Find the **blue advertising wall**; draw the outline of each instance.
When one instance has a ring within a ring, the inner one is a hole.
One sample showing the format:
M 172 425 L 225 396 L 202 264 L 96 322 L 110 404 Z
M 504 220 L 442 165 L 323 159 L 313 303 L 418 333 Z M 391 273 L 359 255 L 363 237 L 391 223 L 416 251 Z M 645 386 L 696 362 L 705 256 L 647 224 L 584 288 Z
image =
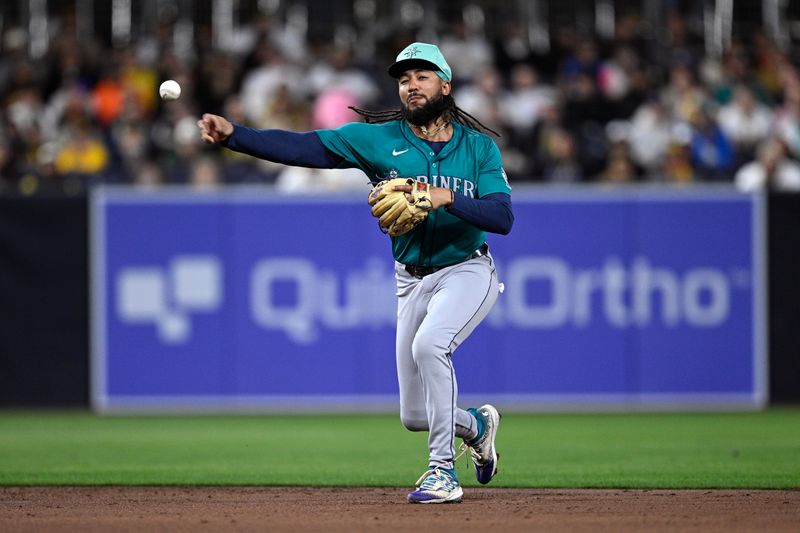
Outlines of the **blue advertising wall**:
M 382 410 L 397 409 L 397 388 L 394 365 L 395 295 L 389 237 L 381 234 L 361 197 L 285 197 L 254 189 L 224 189 L 206 194 L 177 189 L 154 194 L 107 187 L 95 191 L 92 200 L 92 403 L 97 410 Z M 721 190 L 681 192 L 654 189 L 553 191 L 514 191 L 515 227 L 509 236 L 488 236 L 504 290 L 490 316 L 454 355 L 462 404 L 491 401 L 509 409 L 757 408 L 766 402 L 764 338 L 761 205 L 758 198 Z

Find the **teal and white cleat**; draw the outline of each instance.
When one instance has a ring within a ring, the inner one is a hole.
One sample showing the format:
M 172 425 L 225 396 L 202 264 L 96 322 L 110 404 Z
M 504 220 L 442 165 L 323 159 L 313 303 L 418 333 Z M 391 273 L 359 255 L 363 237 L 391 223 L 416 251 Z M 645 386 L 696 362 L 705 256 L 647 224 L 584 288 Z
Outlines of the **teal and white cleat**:
M 483 420 L 483 433 L 471 441 L 463 443 L 462 449 L 466 448 L 470 453 L 475 469 L 477 479 L 479 483 L 487 485 L 496 474 L 499 456 L 495 446 L 495 440 L 501 417 L 496 408 L 490 404 L 486 404 L 477 409 L 471 408 L 467 410 Z
M 454 470 L 437 467 L 425 472 L 419 479 L 416 484 L 417 489 L 408 494 L 407 500 L 411 503 L 451 503 L 460 502 L 463 495 L 463 491 L 458 481 L 457 476 Z

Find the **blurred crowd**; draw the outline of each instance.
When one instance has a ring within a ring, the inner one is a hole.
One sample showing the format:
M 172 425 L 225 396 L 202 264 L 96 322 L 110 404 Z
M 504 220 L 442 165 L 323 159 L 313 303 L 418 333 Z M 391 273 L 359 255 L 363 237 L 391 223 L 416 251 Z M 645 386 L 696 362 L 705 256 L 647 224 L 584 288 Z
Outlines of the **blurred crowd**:
M 27 31 L 7 26 L 0 38 L 0 193 L 38 194 L 51 192 L 80 195 L 95 183 L 132 183 L 147 187 L 186 182 L 202 189 L 220 183 L 266 183 L 288 192 L 303 192 L 313 182 L 316 189 L 364 188 L 368 179 L 359 172 L 289 168 L 201 144 L 195 122 L 203 112 L 222 114 L 234 122 L 258 128 L 277 128 L 301 131 L 334 127 L 359 119 L 347 106 L 381 109 L 398 108 L 396 84 L 385 72 L 398 50 L 423 36 L 397 30 L 366 53 L 356 45 L 314 44 L 289 23 L 264 15 L 239 29 L 225 47 L 214 46 L 208 29 L 198 28 L 191 48 L 176 46 L 176 27 L 165 23 L 156 35 L 134 40 L 129 46 L 115 47 L 78 41 L 69 20 L 56 21 L 63 26 L 41 59 L 29 58 Z M 781 49 L 761 31 L 733 40 L 721 55 L 707 54 L 702 37 L 692 32 L 681 14 L 669 15 L 663 37 L 645 39 L 642 19 L 634 13 L 618 17 L 610 40 L 579 33 L 571 27 L 552 28 L 549 49 L 535 50 L 523 24 L 512 19 L 500 36 L 472 30 L 461 20 L 446 25 L 435 40 L 454 69 L 454 98 L 460 107 L 497 132 L 506 170 L 512 182 L 572 183 L 589 182 L 735 183 L 741 190 L 778 189 L 800 191 L 800 74 L 790 51 Z M 167 78 L 179 81 L 184 92 L 179 100 L 165 103 L 158 98 L 158 84 Z

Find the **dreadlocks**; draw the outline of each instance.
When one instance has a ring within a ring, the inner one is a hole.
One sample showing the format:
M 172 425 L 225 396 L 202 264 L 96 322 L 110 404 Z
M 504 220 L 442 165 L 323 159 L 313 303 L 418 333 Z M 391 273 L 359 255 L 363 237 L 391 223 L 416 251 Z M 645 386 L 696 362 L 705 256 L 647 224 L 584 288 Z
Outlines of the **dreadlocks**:
M 444 115 L 445 120 L 452 122 L 456 122 L 466 127 L 479 131 L 489 132 L 500 138 L 499 133 L 484 125 L 477 119 L 457 106 L 452 95 L 445 95 L 443 98 L 445 106 Z M 364 118 L 366 123 L 371 124 L 377 124 L 384 123 L 404 118 L 404 114 L 402 109 L 393 110 L 373 111 L 357 108 L 353 106 L 347 106 L 352 110 Z

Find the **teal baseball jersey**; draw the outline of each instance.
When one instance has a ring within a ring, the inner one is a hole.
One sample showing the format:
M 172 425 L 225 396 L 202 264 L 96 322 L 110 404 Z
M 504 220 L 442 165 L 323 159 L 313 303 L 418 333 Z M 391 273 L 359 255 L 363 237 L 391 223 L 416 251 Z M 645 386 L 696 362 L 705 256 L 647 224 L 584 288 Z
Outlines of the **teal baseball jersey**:
M 335 130 L 317 130 L 316 132 L 327 149 L 343 158 L 340 168 L 359 168 L 374 182 L 399 177 L 410 177 L 436 186 L 450 189 L 457 195 L 478 198 L 494 193 L 511 193 L 497 145 L 488 136 L 453 122 L 453 137 L 438 154 L 424 141 L 416 136 L 403 119 L 382 124 L 349 123 Z M 429 213 L 425 221 L 410 232 L 392 239 L 393 256 L 398 262 L 409 265 L 445 266 L 461 262 L 485 242 L 486 234 L 471 224 L 451 214 L 443 207 Z

